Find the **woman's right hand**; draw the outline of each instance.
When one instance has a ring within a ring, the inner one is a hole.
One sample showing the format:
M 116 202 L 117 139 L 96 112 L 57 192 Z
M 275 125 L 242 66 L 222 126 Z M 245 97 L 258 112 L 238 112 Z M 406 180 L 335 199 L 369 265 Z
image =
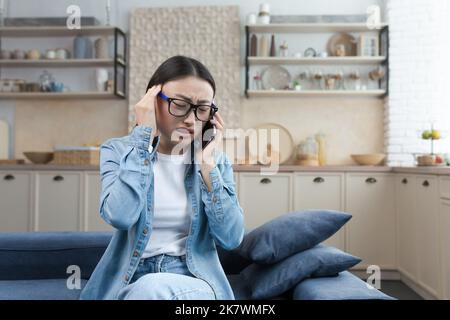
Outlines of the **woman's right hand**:
M 152 143 L 155 136 L 159 136 L 159 131 L 157 127 L 157 95 L 161 90 L 161 85 L 156 85 L 151 87 L 144 96 L 135 106 L 136 124 L 141 125 L 152 128 L 152 133 L 150 139 L 150 143 Z

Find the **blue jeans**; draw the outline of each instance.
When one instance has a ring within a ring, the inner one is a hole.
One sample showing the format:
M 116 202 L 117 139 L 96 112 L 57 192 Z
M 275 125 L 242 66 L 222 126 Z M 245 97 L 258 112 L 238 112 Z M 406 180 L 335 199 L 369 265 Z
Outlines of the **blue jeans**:
M 186 263 L 186 256 L 172 256 L 164 254 L 160 254 L 152 257 L 141 259 L 136 270 L 129 284 L 120 290 L 118 296 L 118 300 L 215 300 L 215 295 L 213 290 L 207 282 L 194 276 L 189 270 Z

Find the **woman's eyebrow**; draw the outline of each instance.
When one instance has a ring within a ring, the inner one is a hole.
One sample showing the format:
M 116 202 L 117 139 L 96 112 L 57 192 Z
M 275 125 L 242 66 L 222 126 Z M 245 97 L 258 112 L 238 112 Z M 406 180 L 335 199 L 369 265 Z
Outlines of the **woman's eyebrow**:
M 191 98 L 188 97 L 181 94 L 175 94 L 175 96 L 185 99 L 192 102 Z M 210 103 L 210 101 L 208 100 L 198 100 L 197 103 Z

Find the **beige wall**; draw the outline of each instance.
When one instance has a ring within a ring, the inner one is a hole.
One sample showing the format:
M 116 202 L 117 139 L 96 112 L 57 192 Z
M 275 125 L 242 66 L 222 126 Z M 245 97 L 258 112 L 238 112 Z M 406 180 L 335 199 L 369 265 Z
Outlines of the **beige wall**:
M 327 138 L 328 164 L 353 164 L 349 154 L 359 153 L 383 152 L 383 100 L 379 99 L 355 98 L 252 98 L 241 100 L 241 123 L 244 128 L 250 128 L 261 123 L 274 122 L 283 126 L 291 133 L 295 146 L 302 140 L 320 131 L 326 134 Z
M 127 104 L 125 100 L 47 100 L 38 101 L 25 100 L 16 102 L 15 137 L 15 158 L 24 158 L 22 151 L 52 151 L 55 144 L 72 145 L 95 144 L 103 141 L 110 137 L 127 135 Z
M 266 122 L 275 122 L 287 128 L 293 137 L 295 145 L 309 135 L 322 131 L 327 135 L 328 153 L 329 164 L 351 164 L 350 153 L 383 152 L 383 101 L 377 99 L 355 98 L 329 98 L 325 99 L 317 98 L 242 98 L 241 105 L 241 124 L 244 129 Z M 16 143 L 15 154 L 16 158 L 23 158 L 22 151 L 51 151 L 54 145 L 59 144 L 78 145 L 102 142 L 111 137 L 119 137 L 127 134 L 128 105 L 124 100 L 63 100 L 31 101 L 16 102 Z

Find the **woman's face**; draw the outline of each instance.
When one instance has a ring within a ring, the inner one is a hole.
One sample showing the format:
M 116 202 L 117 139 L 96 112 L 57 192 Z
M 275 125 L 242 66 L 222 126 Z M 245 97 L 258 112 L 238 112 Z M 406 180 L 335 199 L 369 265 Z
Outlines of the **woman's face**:
M 202 128 L 206 123 L 196 119 L 193 110 L 187 116 L 181 117 L 175 117 L 169 113 L 168 102 L 158 96 L 157 121 L 157 125 L 161 135 L 160 147 L 162 143 L 163 151 L 170 151 L 173 147 L 179 143 L 182 145 L 190 144 L 195 138 L 201 137 Z M 188 76 L 164 83 L 162 86 L 161 92 L 168 97 L 180 99 L 196 104 L 204 104 L 211 105 L 214 94 L 212 86 L 206 80 L 193 76 Z

